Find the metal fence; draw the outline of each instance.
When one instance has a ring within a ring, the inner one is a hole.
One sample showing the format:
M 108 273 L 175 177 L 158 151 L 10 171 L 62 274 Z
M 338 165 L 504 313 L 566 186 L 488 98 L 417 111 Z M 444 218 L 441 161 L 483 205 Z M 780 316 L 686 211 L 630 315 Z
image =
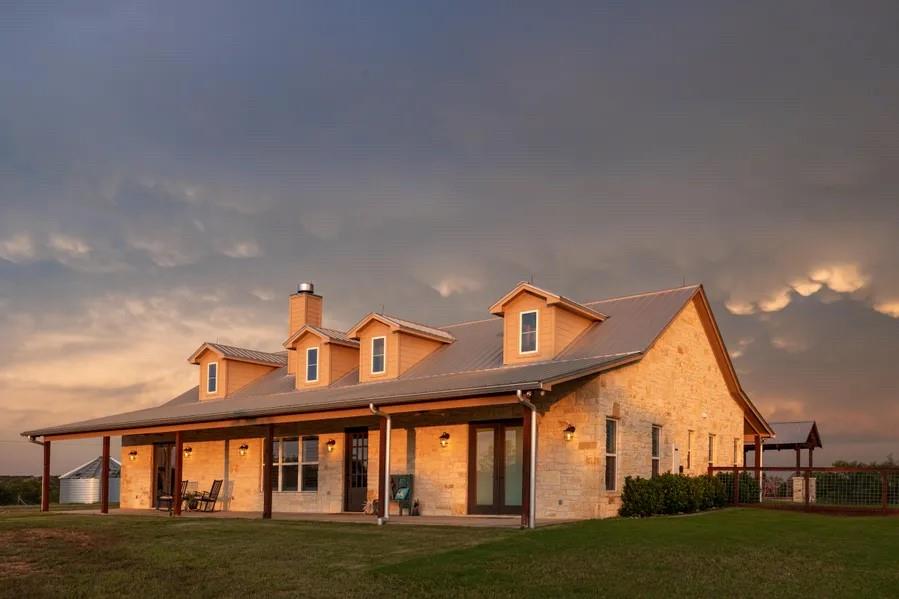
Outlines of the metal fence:
M 757 467 L 709 466 L 709 474 L 723 481 L 730 504 L 814 511 L 829 511 L 851 513 L 876 513 L 899 514 L 899 469 L 836 467 Z

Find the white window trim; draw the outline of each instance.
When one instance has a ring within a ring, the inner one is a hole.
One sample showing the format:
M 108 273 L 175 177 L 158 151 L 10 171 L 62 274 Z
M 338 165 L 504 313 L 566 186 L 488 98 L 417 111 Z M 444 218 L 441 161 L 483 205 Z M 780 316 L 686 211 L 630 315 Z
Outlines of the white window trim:
M 651 435 L 654 435 L 658 430 L 658 442 L 657 446 L 658 454 L 652 456 L 652 436 L 651 439 L 651 467 L 657 463 L 656 471 L 661 475 L 661 464 L 662 442 L 662 426 L 658 425 L 652 425 L 651 430 Z
M 688 430 L 687 455 L 687 471 L 691 470 L 693 465 L 692 463 L 693 459 L 693 444 L 694 430 Z
M 606 435 L 608 435 L 608 422 L 614 422 L 615 424 L 614 452 L 609 454 L 608 447 L 608 441 L 606 438 L 605 448 L 606 468 L 607 470 L 608 458 L 611 457 L 615 457 L 615 470 L 612 482 L 612 488 L 609 489 L 608 480 L 605 481 L 605 491 L 609 493 L 618 492 L 618 482 L 619 464 L 617 460 L 619 453 L 619 421 L 615 418 L 611 418 L 607 417 L 605 420 L 606 422 Z
M 320 361 L 320 357 L 319 346 L 309 347 L 306 350 L 305 378 L 305 382 L 310 383 L 318 382 L 319 378 Z M 314 351 L 316 355 L 315 374 L 315 378 L 310 380 L 309 375 L 309 354 Z
M 320 465 L 321 452 L 320 439 L 320 435 L 306 435 L 300 437 L 300 452 L 299 459 L 300 461 L 298 473 L 298 492 L 310 494 L 314 494 L 318 493 L 318 488 L 319 478 L 321 474 Z M 303 490 L 303 466 L 314 465 L 319 466 L 317 478 L 317 485 L 315 490 Z M 317 461 L 305 461 L 304 448 L 304 441 L 313 438 L 316 440 L 317 452 Z
M 519 312 L 519 354 L 525 355 L 538 353 L 539 347 L 539 310 L 530 310 L 526 311 Z M 523 348 L 523 317 L 528 314 L 535 314 L 534 350 L 524 351 Z
M 207 362 L 206 384 L 207 394 L 216 394 L 218 391 L 218 380 L 220 371 L 219 370 L 218 362 Z M 215 366 L 215 375 L 214 380 L 215 384 L 214 388 L 210 391 L 209 385 L 211 377 L 210 376 L 210 367 Z
M 372 337 L 371 341 L 370 362 L 370 373 L 373 375 L 380 375 L 386 373 L 387 364 L 386 360 L 387 356 L 387 345 L 385 336 L 379 336 L 377 337 Z M 374 349 L 375 341 L 379 339 L 383 341 L 383 366 L 382 370 L 376 371 L 374 368 L 374 362 L 375 356 Z

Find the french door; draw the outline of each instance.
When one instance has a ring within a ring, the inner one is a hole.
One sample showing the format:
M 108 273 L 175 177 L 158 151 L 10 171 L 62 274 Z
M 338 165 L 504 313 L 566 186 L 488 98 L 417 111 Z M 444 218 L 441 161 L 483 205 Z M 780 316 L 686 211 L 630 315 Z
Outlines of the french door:
M 522 420 L 512 420 L 499 422 L 476 422 L 470 424 L 468 492 L 468 510 L 470 514 L 520 514 L 522 503 L 523 454 L 524 438 Z
M 367 498 L 368 464 L 368 431 L 365 427 L 361 429 L 347 429 L 345 435 L 345 485 L 344 510 L 350 512 L 360 512 L 364 510 Z
M 159 507 L 159 498 L 164 496 L 172 498 L 175 486 L 174 449 L 174 444 L 170 443 L 163 443 L 153 445 L 154 479 L 154 483 L 153 508 Z

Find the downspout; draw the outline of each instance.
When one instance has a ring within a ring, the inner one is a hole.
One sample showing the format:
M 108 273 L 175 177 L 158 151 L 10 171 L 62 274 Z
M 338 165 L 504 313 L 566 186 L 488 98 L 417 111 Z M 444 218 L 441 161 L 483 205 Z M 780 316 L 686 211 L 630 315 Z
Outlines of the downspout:
M 531 410 L 530 427 L 530 451 L 529 460 L 530 464 L 529 471 L 529 501 L 528 528 L 536 528 L 535 516 L 536 512 L 536 479 L 537 437 L 537 415 L 536 406 L 530 401 L 531 391 L 523 392 L 517 389 L 516 394 L 518 399 L 521 404 Z
M 390 457 L 391 437 L 392 423 L 391 416 L 383 412 L 370 403 L 369 408 L 373 415 L 380 416 L 386 419 L 385 435 L 386 435 L 385 443 L 384 470 L 381 482 L 382 487 L 384 491 L 383 495 L 385 499 L 383 508 L 384 516 L 379 516 L 377 521 L 379 525 L 386 524 L 389 519 L 390 487 Z

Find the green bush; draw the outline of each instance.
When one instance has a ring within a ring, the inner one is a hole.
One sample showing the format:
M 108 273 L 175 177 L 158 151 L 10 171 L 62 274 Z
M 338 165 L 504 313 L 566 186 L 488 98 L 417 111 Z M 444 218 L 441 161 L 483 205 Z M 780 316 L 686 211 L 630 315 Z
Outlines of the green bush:
M 689 513 L 723 506 L 726 502 L 724 490 L 720 480 L 706 475 L 694 477 L 670 473 L 647 479 L 636 477 L 626 477 L 622 498 L 622 506 L 620 514 L 627 517 L 643 517 L 658 514 L 666 514 Z

